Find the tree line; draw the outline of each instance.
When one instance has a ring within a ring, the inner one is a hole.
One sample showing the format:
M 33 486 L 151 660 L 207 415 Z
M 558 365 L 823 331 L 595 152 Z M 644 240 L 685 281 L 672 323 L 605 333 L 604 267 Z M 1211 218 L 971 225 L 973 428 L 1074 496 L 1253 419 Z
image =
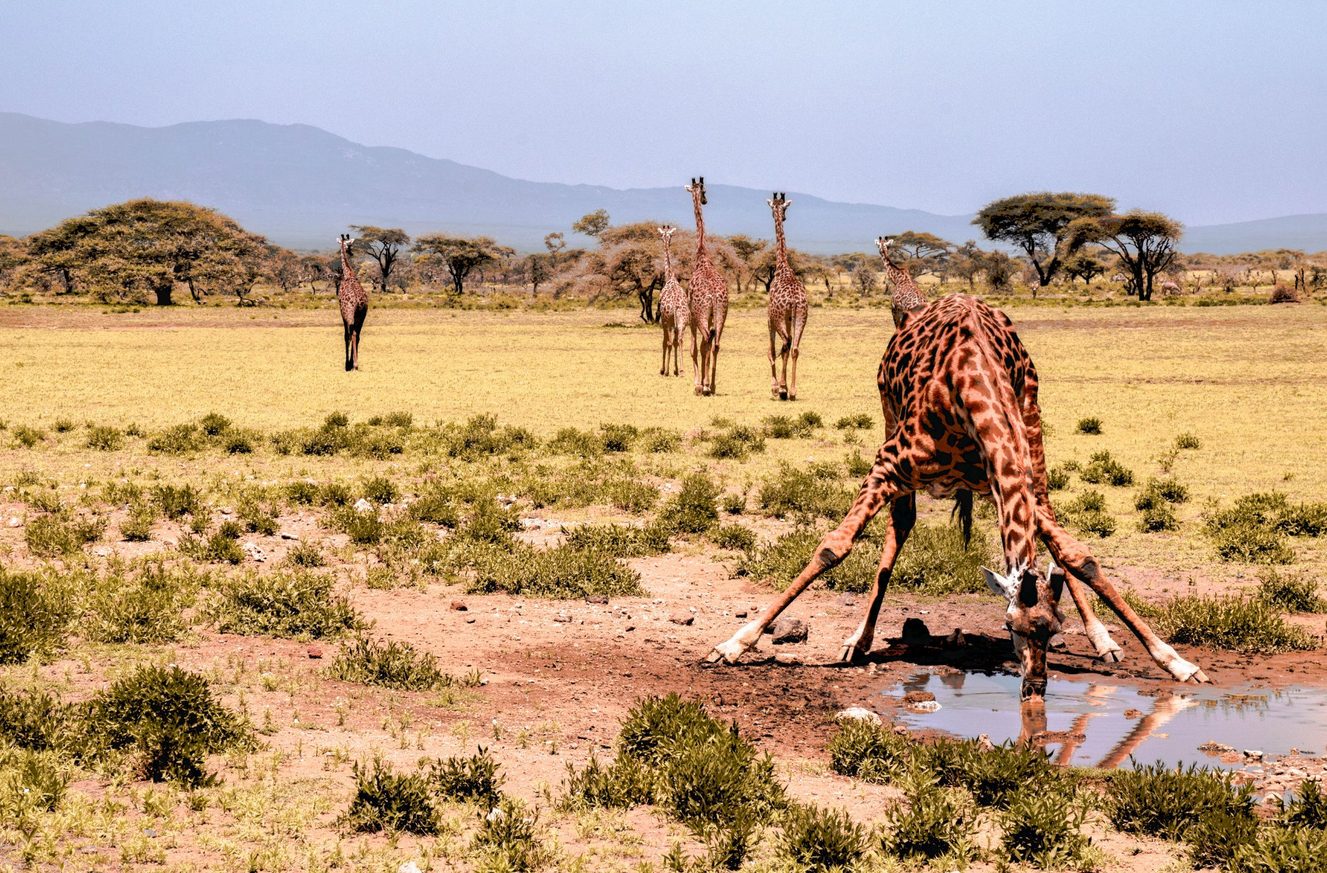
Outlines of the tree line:
M 0 284 L 11 290 L 33 289 L 85 295 L 98 302 L 173 304 L 177 293 L 187 292 L 196 303 L 221 294 L 250 305 L 259 285 L 290 292 L 306 285 L 314 293 L 334 291 L 341 278 L 339 254 L 296 252 L 273 244 L 217 211 L 189 203 L 139 199 L 91 211 L 23 239 L 0 236 Z M 1118 213 L 1114 199 L 1096 194 L 1036 192 L 996 200 L 979 210 L 973 223 L 986 239 L 1008 248 L 981 249 L 973 239 L 959 245 L 926 232 L 896 232 L 892 257 L 916 277 L 933 276 L 942 284 L 957 280 L 974 291 L 978 281 L 997 294 L 1017 282 L 1037 291 L 1066 281 L 1086 284 L 1107 275 L 1140 300 L 1151 300 L 1161 276 L 1179 276 L 1186 270 L 1205 270 L 1212 284 L 1256 283 L 1260 269 L 1276 281 L 1277 271 L 1291 271 L 1298 289 L 1327 286 L 1327 259 L 1288 249 L 1223 257 L 1179 254 L 1182 225 L 1164 214 L 1137 210 Z M 383 294 L 417 288 L 434 289 L 458 302 L 473 283 L 524 287 L 534 296 L 544 287 L 555 297 L 578 296 L 593 302 L 636 299 L 643 321 L 655 320 L 654 297 L 665 281 L 655 222 L 614 224 L 602 209 L 575 221 L 569 230 L 594 242 L 590 247 L 569 247 L 565 233 L 549 232 L 542 251 L 521 255 L 491 238 L 432 233 L 413 238 L 401 229 L 355 224 L 357 270 Z M 842 290 L 868 298 L 879 289 L 879 256 L 863 252 L 820 257 L 790 248 L 789 261 L 809 288 L 821 284 L 828 295 Z M 775 274 L 774 249 L 771 241 L 735 234 L 711 238 L 712 257 L 741 293 L 767 292 Z M 688 276 L 695 242 L 686 231 L 677 232 L 674 259 L 680 277 Z

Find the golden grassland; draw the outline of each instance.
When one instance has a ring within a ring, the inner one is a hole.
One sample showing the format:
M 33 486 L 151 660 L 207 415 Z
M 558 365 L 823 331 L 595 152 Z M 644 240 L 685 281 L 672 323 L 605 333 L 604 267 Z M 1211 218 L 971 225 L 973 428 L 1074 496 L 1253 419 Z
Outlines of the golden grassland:
M 548 438 L 560 427 L 616 422 L 694 430 L 719 417 L 757 426 L 765 416 L 815 410 L 830 424 L 843 415 L 870 413 L 877 426 L 861 436 L 859 451 L 870 452 L 883 434 L 874 374 L 893 327 L 886 309 L 814 309 L 803 343 L 797 404 L 775 402 L 769 396 L 768 338 L 763 311 L 737 310 L 730 315 L 722 346 L 718 397 L 695 397 L 688 372 L 676 379 L 658 376 L 660 334 L 627 310 L 553 313 L 379 310 L 369 315 L 360 373 L 341 372 L 341 333 L 334 310 L 148 309 L 140 312 L 15 307 L 1 315 L 7 339 L 0 364 L 9 375 L 4 420 L 48 428 L 58 419 L 157 428 L 220 411 L 242 426 L 266 430 L 318 424 L 329 411 L 344 410 L 355 420 L 397 410 L 410 410 L 417 422 L 458 421 L 483 411 Z M 1104 488 L 1111 513 L 1121 516 L 1120 532 L 1098 548 L 1106 557 L 1170 570 L 1197 569 L 1211 558 L 1194 522 L 1212 501 L 1275 488 L 1295 500 L 1321 499 L 1327 484 L 1327 308 L 1304 305 L 1275 307 L 1013 308 L 1008 310 L 1038 366 L 1050 464 L 1108 449 L 1141 481 L 1160 472 L 1160 459 L 1182 431 L 1198 435 L 1203 448 L 1177 455 L 1173 471 L 1195 498 L 1178 509 L 1183 528 L 1179 534 L 1138 534 L 1131 523 L 1133 488 Z M 781 461 L 840 460 L 845 452 L 839 432 L 827 427 L 819 441 L 769 441 L 769 450 L 746 461 L 710 462 L 722 478 L 739 482 L 764 476 Z M 5 451 L 0 472 L 34 468 L 49 474 L 123 463 L 69 440 L 52 452 Z M 329 463 L 307 458 L 278 459 L 262 452 L 242 462 L 263 474 L 297 473 Z M 237 463 L 223 458 L 199 465 L 142 457 L 168 477 L 181 477 Z M 1099 437 L 1075 433 L 1079 418 L 1100 417 L 1104 432 Z

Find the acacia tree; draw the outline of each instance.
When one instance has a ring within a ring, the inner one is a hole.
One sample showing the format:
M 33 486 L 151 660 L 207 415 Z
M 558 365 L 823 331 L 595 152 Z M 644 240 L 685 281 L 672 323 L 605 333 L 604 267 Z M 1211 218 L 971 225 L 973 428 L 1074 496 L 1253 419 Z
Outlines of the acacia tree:
M 331 273 L 331 267 L 326 255 L 316 254 L 307 254 L 299 257 L 301 281 L 307 281 L 313 294 L 318 292 L 317 281 L 329 280 Z M 339 265 L 339 255 L 337 259 Z
M 1107 217 L 1114 211 L 1115 200 L 1101 195 L 1063 192 L 1036 192 L 1006 198 L 992 202 L 981 209 L 973 221 L 989 240 L 1007 242 L 1023 250 L 1034 268 L 1041 286 L 1047 286 L 1060 268 L 1063 258 L 1073 254 L 1073 244 L 1067 239 L 1068 227 L 1076 220 Z
M 1100 257 L 1101 250 L 1083 249 L 1065 259 L 1063 263 L 1063 268 L 1066 274 L 1073 278 L 1081 278 L 1088 287 L 1096 276 L 1104 275 L 1108 268 L 1106 261 Z
M 171 305 L 174 284 L 185 283 L 196 301 L 201 302 L 206 290 L 234 290 L 241 282 L 249 282 L 265 251 L 265 239 L 242 229 L 235 221 L 215 211 L 186 202 L 139 199 L 96 210 L 30 237 L 29 246 L 43 266 L 65 276 L 69 288 L 75 280 L 89 287 L 95 296 L 105 300 L 135 300 L 151 292 L 159 305 Z
M 610 217 L 607 211 L 602 208 L 592 213 L 587 214 L 572 224 L 572 228 L 574 232 L 598 239 L 610 225 Z
M 959 278 L 967 282 L 970 291 L 975 290 L 975 279 L 982 269 L 982 259 L 984 254 L 974 241 L 969 240 L 953 251 L 949 261 L 949 270 Z
M 744 284 L 749 284 L 754 277 L 755 268 L 761 254 L 769 245 L 768 241 L 761 239 L 755 239 L 743 234 L 735 234 L 726 238 L 736 257 L 735 270 L 735 276 L 738 294 L 744 290 Z
M 1075 220 L 1069 230 L 1072 244 L 1076 246 L 1089 242 L 1096 243 L 1117 255 L 1130 276 L 1130 290 L 1142 301 L 1151 301 L 1154 277 L 1172 264 L 1177 256 L 1176 245 L 1182 233 L 1182 224 L 1160 213 L 1133 210 L 1125 214 Z
M 454 295 L 458 298 L 464 293 L 464 284 L 467 277 L 476 269 L 514 255 L 514 249 L 499 245 L 490 237 L 454 237 L 443 234 L 431 234 L 417 238 L 412 250 L 425 262 L 441 265 L 447 272 L 452 282 Z
M 410 243 L 410 237 L 401 229 L 359 225 L 351 225 L 351 229 L 357 234 L 357 245 L 377 264 L 379 289 L 383 294 L 387 293 L 392 274 L 402 253 Z
M 953 247 L 952 243 L 930 233 L 907 231 L 894 237 L 891 249 L 897 249 L 901 254 L 902 264 L 914 277 L 926 273 L 940 273 L 947 269 Z

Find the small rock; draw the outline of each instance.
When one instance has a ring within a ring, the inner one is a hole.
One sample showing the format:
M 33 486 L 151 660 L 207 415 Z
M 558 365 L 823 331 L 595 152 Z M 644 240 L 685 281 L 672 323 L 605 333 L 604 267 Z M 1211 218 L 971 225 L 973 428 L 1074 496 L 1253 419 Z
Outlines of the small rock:
M 773 643 L 777 645 L 801 643 L 807 640 L 809 631 L 806 624 L 802 620 L 794 618 L 782 618 L 775 621 L 769 630 L 773 638 Z
M 920 713 L 928 713 L 937 711 L 942 707 L 937 701 L 931 700 L 929 701 L 922 701 L 912 704 L 908 704 L 907 708 L 912 711 Z
M 264 562 L 266 558 L 265 552 L 256 543 L 246 542 L 241 545 L 242 550 L 249 554 L 252 559 L 257 562 Z
M 323 656 L 323 652 L 321 648 L 315 646 L 307 648 L 307 656 L 311 659 L 321 659 Z
M 629 625 L 625 627 L 624 631 L 626 632 L 630 632 L 635 630 L 635 626 L 633 625 Z
M 1220 754 L 1234 751 L 1233 747 L 1223 743 L 1214 740 L 1211 740 L 1199 746 L 1197 750 L 1209 753 Z
M 560 613 L 553 618 L 554 622 L 561 623 L 568 623 L 572 621 L 572 617 L 565 613 Z
M 452 600 L 450 604 L 450 608 L 455 611 L 467 611 L 468 607 L 463 601 Z
M 411 860 L 404 863 L 399 866 L 397 873 L 422 873 L 421 869 L 415 861 Z
M 10 528 L 17 528 L 23 525 L 22 520 L 17 517 L 10 517 L 7 523 Z
M 777 664 L 788 666 L 795 666 L 803 663 L 802 659 L 795 654 L 782 652 L 775 654 L 774 659 Z
M 114 551 L 109 547 L 103 546 L 99 546 L 93 549 L 93 553 L 97 556 L 104 557 L 111 555 Z
M 476 619 L 472 616 L 466 618 L 466 620 L 465 620 L 467 624 L 471 624 L 475 623 Z
M 1053 650 L 1061 651 L 1067 648 L 1067 645 L 1062 635 L 1056 634 L 1049 640 L 1049 648 Z
M 223 507 L 218 511 L 224 516 L 231 516 L 233 513 L 233 509 L 229 507 Z
M 748 617 L 748 611 L 745 609 L 740 609 L 734 612 L 734 616 L 737 618 L 741 618 L 743 619 Z
M 605 594 L 591 594 L 586 597 L 585 601 L 590 604 L 594 604 L 605 605 L 609 603 L 609 597 Z
M 365 498 L 361 498 L 354 504 L 353 508 L 358 512 L 365 512 L 372 511 L 373 507 L 372 503 Z
M 300 537 L 296 534 L 286 531 L 283 531 L 279 533 L 282 540 L 296 541 L 300 541 Z
M 678 625 L 685 626 L 689 626 L 693 624 L 695 619 L 694 615 L 688 614 L 677 614 L 669 617 L 669 622 Z
M 977 738 L 977 742 L 980 749 L 984 751 L 990 751 L 994 750 L 995 746 L 988 735 L 983 733 Z
M 902 701 L 907 705 L 912 705 L 920 703 L 935 701 L 935 695 L 930 692 L 922 690 L 914 690 L 906 693 Z
M 868 709 L 861 707 L 852 707 L 841 711 L 836 714 L 836 719 L 841 720 L 858 720 L 867 722 L 873 725 L 881 725 L 881 720 L 878 714 Z
M 931 641 L 931 634 L 926 624 L 919 618 L 911 617 L 905 620 L 902 630 L 901 641 L 906 645 L 928 645 Z
M 1264 756 L 1264 752 L 1260 750 L 1244 750 L 1243 754 L 1246 759 L 1256 761 L 1261 761 Z

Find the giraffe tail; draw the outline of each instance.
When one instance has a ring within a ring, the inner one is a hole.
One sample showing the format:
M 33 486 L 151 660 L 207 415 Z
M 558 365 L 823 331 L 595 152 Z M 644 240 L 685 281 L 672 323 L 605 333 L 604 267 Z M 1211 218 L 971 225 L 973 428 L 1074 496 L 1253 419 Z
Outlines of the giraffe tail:
M 963 489 L 955 492 L 955 503 L 952 511 L 951 518 L 956 519 L 962 533 L 965 548 L 970 544 L 972 531 L 973 517 L 974 493 L 970 490 Z

